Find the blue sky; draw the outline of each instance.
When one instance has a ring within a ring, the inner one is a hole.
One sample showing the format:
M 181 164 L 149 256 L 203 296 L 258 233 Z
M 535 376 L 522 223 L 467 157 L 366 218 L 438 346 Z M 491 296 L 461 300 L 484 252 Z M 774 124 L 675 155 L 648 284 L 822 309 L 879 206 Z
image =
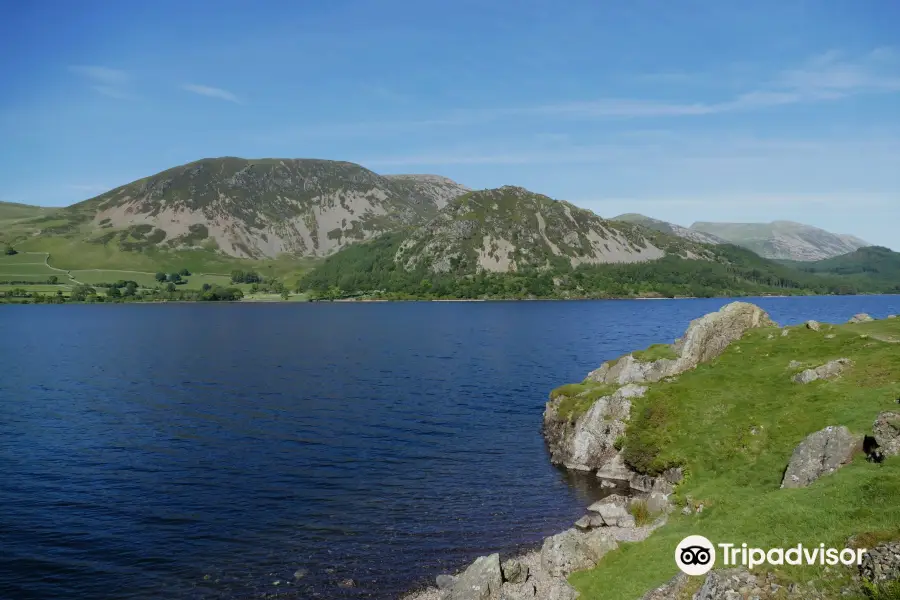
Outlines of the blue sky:
M 686 225 L 696 220 L 752 221 L 797 220 L 900 249 L 900 9 L 895 0 L 663 1 L 380 0 L 171 2 L 39 1 L 5 2 L 0 30 L 0 200 L 49 205 L 68 204 L 175 165 L 210 156 L 330 158 L 358 162 L 380 173 L 440 173 L 476 189 L 514 183 L 589 208 L 606 217 L 633 211 Z

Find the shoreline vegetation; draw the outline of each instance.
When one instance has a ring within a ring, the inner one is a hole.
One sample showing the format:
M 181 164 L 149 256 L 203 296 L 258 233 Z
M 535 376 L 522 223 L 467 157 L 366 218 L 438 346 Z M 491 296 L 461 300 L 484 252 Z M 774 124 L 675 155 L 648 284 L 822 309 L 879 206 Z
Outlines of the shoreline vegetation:
M 806 323 L 782 328 L 756 305 L 736 301 L 693 322 L 682 338 L 606 362 L 579 383 L 563 385 L 549 393 L 542 430 L 554 465 L 595 476 L 608 495 L 590 506 L 572 528 L 545 539 L 539 547 L 506 558 L 496 554 L 482 557 L 455 575 L 439 575 L 431 587 L 409 592 L 403 600 L 600 600 L 718 600 L 722 598 L 896 600 L 900 594 L 900 458 L 900 318 L 894 315 L 878 320 L 861 313 L 845 324 Z M 856 549 L 862 557 L 862 565 L 763 565 L 749 571 L 746 566 L 717 564 L 705 577 L 680 575 L 673 556 L 677 544 L 688 535 L 703 535 L 712 541 L 763 548 L 824 547 Z

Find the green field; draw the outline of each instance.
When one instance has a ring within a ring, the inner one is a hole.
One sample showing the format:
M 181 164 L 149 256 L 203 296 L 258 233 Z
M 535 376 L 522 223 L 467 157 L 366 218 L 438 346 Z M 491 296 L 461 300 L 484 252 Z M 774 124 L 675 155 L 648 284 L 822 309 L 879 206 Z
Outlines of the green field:
M 24 263 L 6 264 L 4 260 L 0 260 L 0 276 L 14 276 L 22 274 L 41 275 L 47 275 L 45 276 L 55 275 L 59 277 L 61 274 L 64 278 L 64 273 L 52 269 L 42 262 L 38 263 Z
M 900 340 L 900 318 L 856 325 L 825 326 L 821 332 L 793 326 L 784 338 L 777 329 L 751 330 L 718 358 L 670 381 L 651 384 L 646 397 L 634 400 L 622 453 L 629 464 L 650 475 L 677 464 L 685 469 L 685 480 L 675 492 L 678 503 L 704 504 L 703 513 L 686 516 L 677 509 L 666 524 L 643 543 L 625 544 L 605 557 L 595 570 L 576 573 L 569 578 L 585 599 L 632 600 L 671 579 L 678 571 L 672 557 L 674 548 L 686 535 L 703 535 L 715 543 L 730 542 L 764 548 L 787 547 L 799 544 L 843 548 L 851 535 L 863 535 L 870 539 L 900 539 L 900 456 L 887 458 L 882 464 L 867 462 L 861 451 L 852 464 L 801 489 L 780 489 L 781 479 L 794 448 L 810 434 L 832 425 L 845 425 L 856 434 L 870 433 L 875 417 L 882 411 L 896 411 L 900 388 L 900 346 L 890 340 Z M 841 597 L 840 587 L 850 584 L 851 569 L 834 571 L 833 579 L 824 578 L 821 567 L 783 567 L 775 574 L 786 582 L 818 580 L 830 593 L 824 597 Z M 844 356 L 854 363 L 841 378 L 802 385 L 791 381 L 794 373 Z

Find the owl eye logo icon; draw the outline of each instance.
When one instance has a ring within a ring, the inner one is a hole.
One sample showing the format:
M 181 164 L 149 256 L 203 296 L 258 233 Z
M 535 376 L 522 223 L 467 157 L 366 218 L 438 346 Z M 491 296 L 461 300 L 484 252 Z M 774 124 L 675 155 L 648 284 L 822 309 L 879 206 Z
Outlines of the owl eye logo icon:
M 711 570 L 715 563 L 715 547 L 708 539 L 702 536 L 693 535 L 686 538 L 679 543 L 675 551 L 675 561 L 678 567 L 686 574 L 694 576 L 705 574 Z

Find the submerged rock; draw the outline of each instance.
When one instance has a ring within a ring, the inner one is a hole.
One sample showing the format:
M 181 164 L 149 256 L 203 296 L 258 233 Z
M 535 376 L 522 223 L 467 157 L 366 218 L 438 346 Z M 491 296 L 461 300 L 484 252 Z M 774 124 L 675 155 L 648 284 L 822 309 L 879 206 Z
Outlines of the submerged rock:
M 851 360 L 846 358 L 840 358 L 827 363 L 814 369 L 807 369 L 793 377 L 793 381 L 797 383 L 806 384 L 821 379 L 832 379 L 838 377 L 843 373 L 845 369 L 853 364 Z
M 851 461 L 854 453 L 860 444 L 860 439 L 852 434 L 845 426 L 830 426 L 809 436 L 797 446 L 792 455 L 784 476 L 781 488 L 798 488 L 807 486 L 822 476 L 832 473 Z

